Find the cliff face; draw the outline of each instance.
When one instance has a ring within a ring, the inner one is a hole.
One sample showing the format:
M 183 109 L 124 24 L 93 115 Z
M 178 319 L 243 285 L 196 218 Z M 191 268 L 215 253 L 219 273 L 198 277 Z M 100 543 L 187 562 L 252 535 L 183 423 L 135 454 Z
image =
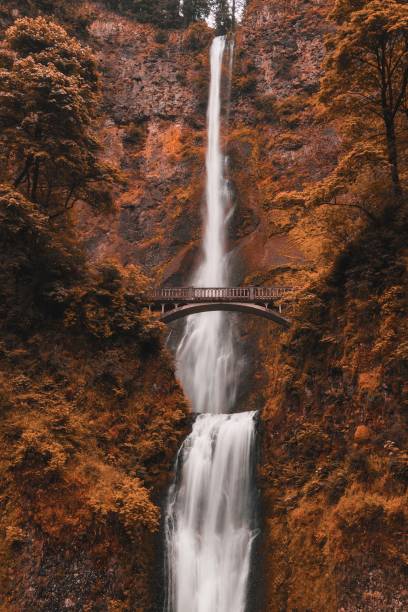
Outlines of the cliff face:
M 143 316 L 138 299 L 142 270 L 110 263 L 97 266 L 95 262 L 114 254 L 126 264 L 138 260 L 154 271 L 156 264 L 166 262 L 178 241 L 167 228 L 180 226 L 180 205 L 172 191 L 180 189 L 202 143 L 195 140 L 203 125 L 195 125 L 192 138 L 185 126 L 197 102 L 187 85 L 168 86 L 172 79 L 186 77 L 175 58 L 182 41 L 174 34 L 167 59 L 165 42 L 156 42 L 157 32 L 108 12 L 100 5 L 88 4 L 85 29 L 76 22 L 63 23 L 77 36 L 86 39 L 100 55 L 104 82 L 104 116 L 99 129 L 106 154 L 123 173 L 123 183 L 117 189 L 117 209 L 109 216 L 96 216 L 84 205 L 75 210 L 73 228 L 68 220 L 58 227 L 7 185 L 1 185 L 0 226 L 1 257 L 0 344 L 0 467 L 3 479 L 0 492 L 0 609 L 5 612 L 40 610 L 158 610 L 161 604 L 162 545 L 160 507 L 171 479 L 175 456 L 189 429 L 188 407 L 175 379 L 172 362 L 160 339 L 165 333 Z M 31 3 L 15 2 L 0 7 L 1 30 L 18 17 L 39 12 Z M 187 44 L 201 46 L 208 36 L 204 27 Z M 155 238 L 164 235 L 162 255 L 158 256 Z M 78 237 L 78 228 L 85 241 L 86 258 Z
M 312 286 L 306 299 L 297 305 L 294 327 L 278 347 L 262 343 L 268 381 L 263 417 L 262 454 L 260 481 L 264 503 L 263 565 L 266 569 L 266 609 L 275 610 L 290 608 L 321 610 L 399 610 L 407 606 L 405 579 L 406 545 L 402 533 L 406 528 L 407 455 L 406 414 L 403 407 L 407 400 L 406 375 L 406 345 L 407 277 L 400 231 L 406 226 L 406 220 L 393 227 L 369 230 L 350 246 L 331 274 Z
M 115 213 L 104 221 L 91 219 L 86 209 L 78 214 L 78 224 L 87 238 L 90 251 L 96 257 L 114 254 L 126 264 L 138 261 L 154 277 L 161 281 L 178 283 L 187 282 L 200 238 L 200 214 L 203 189 L 203 170 L 205 150 L 205 118 L 208 78 L 208 50 L 211 34 L 206 25 L 195 25 L 186 31 L 160 31 L 149 25 L 142 25 L 133 20 L 107 11 L 98 6 L 97 17 L 89 25 L 89 41 L 98 54 L 102 77 L 104 114 L 106 118 L 100 132 L 107 158 L 115 164 L 123 175 L 123 184 L 117 195 Z
M 327 18 L 327 2 L 254 2 L 249 3 L 244 21 L 237 34 L 233 95 L 232 127 L 229 138 L 232 161 L 232 178 L 237 198 L 237 213 L 240 239 L 239 247 L 246 264 L 248 280 L 296 283 L 297 272 L 303 268 L 305 260 L 310 260 L 310 252 L 299 234 L 298 226 L 305 215 L 293 202 L 282 206 L 275 202 L 276 193 L 286 190 L 299 190 L 309 181 L 324 176 L 336 158 L 336 136 L 330 128 L 324 129 L 315 125 L 311 101 L 318 88 L 323 54 L 323 38 L 328 29 Z M 250 219 L 255 219 L 256 223 L 251 225 Z
M 59 326 L 51 326 L 48 331 L 40 330 L 23 345 L 13 336 L 6 337 L 1 348 L 1 408 L 3 414 L 1 428 L 2 511 L 0 521 L 3 535 L 0 551 L 1 609 L 5 611 L 84 609 L 123 610 L 157 610 L 160 590 L 155 582 L 160 574 L 159 510 L 157 506 L 171 477 L 171 467 L 178 448 L 187 431 L 186 408 L 165 355 L 144 355 L 127 343 L 99 346 L 61 331 Z
M 98 5 L 88 28 L 89 42 L 99 56 L 104 94 L 105 124 L 100 131 L 107 157 L 122 171 L 124 183 L 117 195 L 115 213 L 103 221 L 91 218 L 85 209 L 76 215 L 81 230 L 88 238 L 90 251 L 96 258 L 114 253 L 125 263 L 139 262 L 160 282 L 179 284 L 188 281 L 200 255 L 201 212 L 204 190 L 205 120 L 209 75 L 208 52 L 212 34 L 203 24 L 197 24 L 184 31 L 164 32 L 111 12 Z M 273 204 L 275 194 L 286 188 L 298 188 L 308 180 L 324 175 L 321 157 L 329 168 L 336 156 L 335 136 L 332 130 L 323 133 L 314 127 L 310 101 L 317 88 L 323 51 L 322 38 L 327 29 L 325 4 L 310 5 L 250 2 L 247 17 L 236 36 L 231 103 L 226 146 L 229 156 L 235 208 L 230 230 L 231 247 L 236 249 L 236 279 L 238 283 L 246 276 L 260 273 L 270 279 L 272 268 L 293 270 L 305 256 L 294 229 L 299 218 L 298 209 L 282 210 Z

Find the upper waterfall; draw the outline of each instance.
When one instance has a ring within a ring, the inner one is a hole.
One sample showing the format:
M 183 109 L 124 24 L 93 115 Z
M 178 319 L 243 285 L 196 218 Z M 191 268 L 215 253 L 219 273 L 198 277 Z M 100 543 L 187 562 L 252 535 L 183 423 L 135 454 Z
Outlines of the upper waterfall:
M 203 244 L 204 244 L 204 260 L 197 273 L 196 280 L 200 286 L 226 286 L 228 274 L 225 257 L 225 227 L 226 201 L 228 196 L 227 187 L 224 175 L 224 157 L 220 148 L 221 128 L 221 89 L 223 60 L 226 41 L 224 37 L 216 37 L 211 49 L 211 76 L 207 118 L 208 141 L 206 159 L 206 174 L 207 178 L 206 189 L 206 219 Z
M 184 336 L 177 350 L 178 374 L 185 390 L 192 402 L 193 410 L 200 413 L 206 412 L 217 413 L 228 412 L 234 404 L 236 397 L 239 364 L 238 366 L 230 317 L 224 313 L 212 312 L 191 316 L 187 322 Z M 192 281 L 195 286 L 207 287 L 228 286 L 230 279 L 226 249 L 226 228 L 229 199 L 228 185 L 225 176 L 225 157 L 222 151 L 221 138 L 222 84 L 228 92 L 231 75 L 232 63 L 228 57 L 223 71 L 226 52 L 232 55 L 232 43 L 227 43 L 226 38 L 222 36 L 214 39 L 211 49 L 211 76 L 207 117 L 207 129 L 208 137 L 206 161 L 206 205 L 203 244 L 203 259 Z

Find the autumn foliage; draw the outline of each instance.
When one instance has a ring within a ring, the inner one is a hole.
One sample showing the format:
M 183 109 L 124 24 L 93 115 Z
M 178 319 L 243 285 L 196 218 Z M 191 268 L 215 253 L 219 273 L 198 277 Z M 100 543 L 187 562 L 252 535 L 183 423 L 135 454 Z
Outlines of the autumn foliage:
M 41 17 L 34 19 L 26 18 L 19 20 L 6 31 L 4 46 L 1 51 L 0 124 L 2 129 L 1 142 L 1 176 L 35 202 L 53 218 L 72 208 L 80 198 L 100 209 L 110 204 L 113 173 L 109 167 L 98 160 L 99 146 L 92 128 L 99 102 L 99 89 L 95 61 L 91 51 L 69 36 L 62 27 Z
M 405 238 L 408 232 L 406 121 L 408 15 L 406 2 L 341 0 L 328 7 L 330 32 L 325 36 L 325 56 L 319 89 L 311 95 L 296 96 L 301 105 L 291 107 L 290 97 L 257 96 L 258 122 L 279 134 L 270 145 L 274 180 L 264 179 L 263 201 L 271 220 L 271 231 L 280 237 L 286 233 L 303 249 L 304 261 L 300 264 L 274 265 L 263 275 L 297 287 L 293 303 L 284 305 L 294 322 L 288 334 L 261 331 L 258 373 L 265 376 L 262 442 L 261 483 L 265 508 L 265 544 L 261 546 L 267 573 L 266 588 L 269 594 L 260 609 L 336 610 L 341 609 L 383 610 L 406 606 L 406 547 L 402 535 L 407 525 L 407 391 L 408 359 L 407 344 L 408 282 Z M 250 161 L 261 175 L 264 171 L 256 145 L 264 142 L 250 126 L 245 137 L 252 146 Z M 284 230 L 275 221 L 279 214 L 286 214 Z M 316 149 L 318 155 L 309 158 L 303 151 Z M 297 172 L 291 173 L 292 158 Z M 309 8 L 301 15 L 306 20 Z
M 152 577 L 160 512 L 157 501 L 187 424 L 185 403 L 162 343 L 162 326 L 145 312 L 143 295 L 151 283 L 137 264 L 125 268 L 113 259 L 90 262 L 73 222 L 71 210 L 77 202 L 101 214 L 111 206 L 112 191 L 120 178 L 102 159 L 96 129 L 100 114 L 100 81 L 94 53 L 52 20 L 42 17 L 18 19 L 6 32 L 0 52 L 0 180 L 0 412 L 1 465 L 2 481 L 0 524 L 0 610 L 65 608 L 72 601 L 83 610 L 101 604 L 113 609 L 148 609 L 152 604 Z M 36 576 L 29 588 L 30 575 Z
M 124 178 L 107 164 L 100 136 L 103 130 L 121 152 L 117 165 L 129 171 L 131 186 L 121 198 L 122 243 L 118 251 L 128 262 L 143 256 L 160 274 L 170 262 L 177 280 L 192 265 L 198 240 L 205 139 L 204 127 L 208 85 L 207 49 L 212 31 L 200 22 L 181 28 L 206 16 L 209 4 L 200 0 L 182 3 L 187 14 L 181 18 L 178 2 L 111 0 L 102 3 L 16 0 L 0 10 L 7 23 L 0 51 L 0 449 L 0 610 L 152 610 L 160 608 L 160 507 L 177 450 L 189 427 L 188 411 L 162 343 L 163 329 L 144 309 L 143 295 L 151 282 L 141 267 L 102 257 L 106 246 L 115 248 L 117 213 L 111 203 Z M 267 577 L 268 602 L 260 610 L 404 609 L 406 551 L 405 546 L 408 465 L 406 416 L 408 361 L 406 236 L 407 232 L 407 3 L 390 0 L 284 1 L 250 1 L 247 21 L 237 33 L 227 143 L 232 188 L 236 205 L 229 236 L 249 273 L 248 283 L 294 285 L 295 299 L 283 307 L 294 323 L 287 333 L 251 319 L 242 323 L 254 370 L 247 407 L 261 407 L 259 485 L 262 491 L 262 564 L 253 574 Z M 133 87 L 134 31 L 152 46 L 137 57 L 157 89 L 167 87 L 167 69 L 179 67 L 171 88 L 194 108 L 180 119 L 177 108 L 166 117 L 168 101 L 152 120 L 152 93 L 140 90 L 141 104 L 129 119 L 126 93 Z M 125 79 L 112 65 L 123 57 L 131 68 Z M 86 29 L 92 15 L 97 21 L 94 39 Z M 218 26 L 221 32 L 232 24 L 219 13 Z M 275 27 L 262 30 L 269 11 Z M 100 74 L 95 49 L 109 78 Z M 83 213 L 80 231 L 74 214 Z M 15 7 L 26 17 L 14 20 Z
M 404 151 L 404 137 L 406 130 L 405 107 L 408 89 L 408 8 L 406 4 L 393 0 L 376 0 L 362 3 L 356 8 L 352 2 L 348 7 L 345 1 L 337 3 L 333 15 L 339 24 L 334 35 L 328 39 L 325 76 L 322 83 L 321 98 L 334 117 L 338 114 L 346 118 L 346 133 L 354 148 L 359 148 L 362 152 L 366 146 L 377 146 L 379 160 L 385 150 L 390 167 L 390 176 L 395 197 L 401 196 L 402 190 L 400 173 L 401 155 Z
M 305 182 L 301 189 L 296 191 L 282 191 L 275 196 L 274 202 L 279 207 L 295 207 L 305 215 L 304 229 L 332 239 L 343 230 L 339 250 L 369 224 L 381 225 L 384 215 L 405 214 L 405 193 L 407 186 L 407 150 L 406 145 L 407 123 L 406 104 L 408 89 L 408 9 L 405 3 L 394 0 L 379 1 L 375 0 L 361 1 L 338 0 L 330 15 L 333 24 L 332 31 L 326 38 L 326 51 L 320 89 L 313 101 L 318 126 L 327 123 L 340 138 L 334 152 L 336 157 L 331 171 L 320 181 Z

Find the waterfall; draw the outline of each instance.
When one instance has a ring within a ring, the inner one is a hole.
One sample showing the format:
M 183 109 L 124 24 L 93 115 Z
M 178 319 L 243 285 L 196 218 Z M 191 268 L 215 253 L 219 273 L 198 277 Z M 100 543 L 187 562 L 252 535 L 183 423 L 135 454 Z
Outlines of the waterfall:
M 206 412 L 217 413 L 228 412 L 233 406 L 236 398 L 239 374 L 239 367 L 235 356 L 233 331 L 231 325 L 231 318 L 224 312 L 211 312 L 192 316 L 188 319 L 184 336 L 178 348 L 176 357 L 179 377 L 187 394 L 191 399 L 194 411 L 201 413 Z M 223 59 L 226 43 L 225 37 L 215 37 L 211 49 L 211 75 L 207 117 L 208 141 L 206 159 L 206 214 L 203 244 L 204 258 L 193 279 L 193 285 L 200 287 L 222 287 L 228 285 L 229 275 L 225 236 L 227 209 L 229 200 L 228 187 L 224 174 L 225 160 L 220 147 L 221 101 L 221 94 Z
M 165 612 L 245 612 L 247 589 L 252 542 L 255 535 L 253 500 L 253 460 L 256 412 L 228 414 L 234 406 L 240 369 L 238 363 L 231 320 L 226 313 L 211 312 L 190 316 L 177 352 L 178 374 L 195 412 L 199 413 L 190 434 L 179 451 L 176 468 L 176 480 L 169 492 L 165 525 L 167 585 Z M 208 140 L 206 160 L 207 183 L 205 227 L 203 241 L 203 260 L 194 277 L 194 286 L 213 287 L 228 285 L 229 277 L 225 232 L 228 213 L 229 195 L 224 172 L 225 162 L 221 147 L 221 105 L 223 78 L 223 60 L 227 45 L 225 37 L 215 37 L 211 49 L 211 74 L 207 120 Z M 227 65 L 231 71 L 232 63 L 230 57 Z
M 180 472 L 180 481 L 173 485 L 167 515 L 168 556 L 170 561 L 167 610 L 174 612 L 241 612 L 245 610 L 251 546 L 254 536 L 252 498 L 252 457 L 254 441 L 254 426 L 255 412 L 229 415 L 199 415 L 192 431 L 179 452 Z

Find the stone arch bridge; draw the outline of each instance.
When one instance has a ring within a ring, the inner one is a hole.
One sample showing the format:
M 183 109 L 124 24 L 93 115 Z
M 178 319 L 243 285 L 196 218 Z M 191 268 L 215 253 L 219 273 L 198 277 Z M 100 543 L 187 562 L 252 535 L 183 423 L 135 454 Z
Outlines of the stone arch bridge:
M 294 289 L 287 287 L 229 287 L 207 288 L 186 287 L 182 288 L 160 288 L 154 289 L 146 296 L 150 311 L 160 309 L 162 322 L 169 323 L 193 314 L 212 311 L 221 311 L 242 312 L 266 318 L 285 327 L 289 327 L 291 321 L 282 315 L 282 298 L 286 297 Z

